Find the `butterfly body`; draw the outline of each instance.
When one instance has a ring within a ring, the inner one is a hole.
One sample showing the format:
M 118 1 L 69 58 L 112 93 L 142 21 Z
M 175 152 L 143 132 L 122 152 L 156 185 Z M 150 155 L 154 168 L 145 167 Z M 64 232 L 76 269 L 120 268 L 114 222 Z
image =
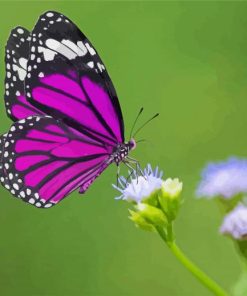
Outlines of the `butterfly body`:
M 131 150 L 135 149 L 136 145 L 136 143 L 134 139 L 132 139 L 128 142 L 119 144 L 118 145 L 115 150 L 112 154 L 112 158 L 114 162 L 115 162 L 117 166 L 122 162 L 125 161 L 128 155 Z

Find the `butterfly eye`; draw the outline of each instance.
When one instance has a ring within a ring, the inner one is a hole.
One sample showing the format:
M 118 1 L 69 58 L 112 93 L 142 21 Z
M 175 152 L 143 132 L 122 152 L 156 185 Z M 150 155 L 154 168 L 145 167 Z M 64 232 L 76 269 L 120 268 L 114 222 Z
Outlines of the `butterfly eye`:
M 130 149 L 133 150 L 136 148 L 137 145 L 136 142 L 133 138 L 129 141 Z

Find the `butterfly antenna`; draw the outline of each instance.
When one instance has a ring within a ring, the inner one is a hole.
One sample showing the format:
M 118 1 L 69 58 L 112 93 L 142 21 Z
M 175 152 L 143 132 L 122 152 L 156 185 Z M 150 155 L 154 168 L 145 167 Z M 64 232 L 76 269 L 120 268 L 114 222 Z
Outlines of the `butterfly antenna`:
M 141 140 L 137 140 L 136 143 L 144 142 L 148 141 L 145 139 L 139 139 Z
M 143 112 L 144 108 L 142 107 L 139 112 L 135 120 L 131 129 L 130 136 L 130 140 L 132 138 L 132 134 L 138 119 L 142 112 Z
M 154 119 L 159 116 L 159 113 L 156 113 L 153 117 L 146 121 L 142 126 L 138 128 L 136 132 L 135 132 L 133 136 L 134 138 L 136 134 L 145 126 Z

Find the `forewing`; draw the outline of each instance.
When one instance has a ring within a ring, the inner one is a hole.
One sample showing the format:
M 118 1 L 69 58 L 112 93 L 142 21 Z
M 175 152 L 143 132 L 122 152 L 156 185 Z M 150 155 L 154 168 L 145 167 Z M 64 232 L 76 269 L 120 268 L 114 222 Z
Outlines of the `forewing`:
M 91 141 L 89 137 L 81 135 L 76 131 L 68 127 L 62 122 L 46 116 L 34 116 L 17 122 L 13 124 L 5 139 L 4 150 L 2 160 L 4 175 L 1 180 L 4 186 L 15 196 L 37 207 L 47 208 L 57 203 L 74 190 L 81 187 L 84 192 L 93 181 L 111 162 L 110 157 L 112 151 L 99 143 Z
M 102 136 L 104 140 L 115 144 L 124 142 L 124 129 L 122 115 L 115 90 L 102 62 L 97 53 L 88 40 L 78 28 L 68 19 L 59 13 L 51 11 L 41 15 L 32 33 L 30 51 L 30 58 L 28 62 L 28 72 L 26 80 L 26 92 L 29 101 L 43 111 L 54 117 L 61 119 L 69 125 L 79 130 L 81 127 L 95 136 Z
M 25 95 L 24 82 L 26 77 L 27 71 L 27 62 L 29 54 L 29 46 L 31 37 L 29 31 L 21 27 L 17 27 L 11 31 L 11 32 L 5 48 L 5 65 L 6 69 L 5 84 L 5 95 L 4 95 L 6 111 L 8 116 L 14 121 L 16 121 L 28 117 L 28 116 L 37 114 L 38 115 L 43 113 L 30 104 L 27 100 Z

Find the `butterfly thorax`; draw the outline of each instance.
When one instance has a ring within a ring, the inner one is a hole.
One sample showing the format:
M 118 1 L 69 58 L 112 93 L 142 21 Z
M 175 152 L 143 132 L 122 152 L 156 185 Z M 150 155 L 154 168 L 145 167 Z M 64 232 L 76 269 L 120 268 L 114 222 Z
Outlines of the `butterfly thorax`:
M 128 155 L 130 151 L 136 148 L 136 143 L 134 139 L 131 139 L 129 142 L 118 144 L 115 150 L 112 155 L 113 160 L 117 165 L 125 159 Z

